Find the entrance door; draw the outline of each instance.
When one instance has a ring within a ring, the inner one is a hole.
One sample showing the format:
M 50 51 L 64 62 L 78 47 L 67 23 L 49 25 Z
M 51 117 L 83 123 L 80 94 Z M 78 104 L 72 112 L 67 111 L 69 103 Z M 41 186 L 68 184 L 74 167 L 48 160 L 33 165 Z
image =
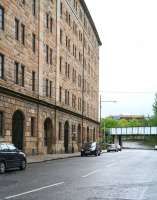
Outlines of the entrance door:
M 89 131 L 89 127 L 87 127 L 87 142 L 90 142 L 90 138 Z
M 69 123 L 70 122 L 66 121 L 64 127 L 64 143 L 65 153 L 68 153 L 68 149 L 69 139 Z
M 47 118 L 44 123 L 44 144 L 46 148 L 47 146 L 47 153 L 52 153 L 52 133 L 53 135 L 52 130 L 52 123 L 50 118 Z
M 23 150 L 23 142 L 24 126 L 24 117 L 22 112 L 18 110 L 13 114 L 12 121 L 12 142 L 18 149 Z

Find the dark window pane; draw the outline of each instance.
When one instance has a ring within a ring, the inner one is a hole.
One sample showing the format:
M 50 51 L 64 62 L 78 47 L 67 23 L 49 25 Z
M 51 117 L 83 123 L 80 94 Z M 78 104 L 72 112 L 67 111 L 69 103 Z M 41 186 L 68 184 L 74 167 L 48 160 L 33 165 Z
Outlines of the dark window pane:
M 15 83 L 18 84 L 19 84 L 19 63 L 15 62 Z
M 35 17 L 36 11 L 36 0 L 32 0 L 32 12 Z
M 0 6 L 0 29 L 3 30 L 4 30 L 4 8 Z
M 25 25 L 21 24 L 21 41 L 24 46 L 25 43 Z
M 25 72 L 25 66 L 21 65 L 21 84 L 23 88 L 24 86 L 24 82 L 25 74 L 24 76 Z
M 3 136 L 3 112 L 0 112 L 0 136 Z
M 32 91 L 35 91 L 35 73 L 36 72 L 32 71 Z
M 35 54 L 36 46 L 36 37 L 34 33 L 32 35 L 32 49 Z
M 2 54 L 0 54 L 0 78 L 2 78 L 3 80 L 4 76 L 4 55 Z
M 46 79 L 46 95 L 48 98 L 48 79 Z
M 35 118 L 33 117 L 31 117 L 31 136 L 33 137 L 35 134 Z
M 15 39 L 18 40 L 19 40 L 19 20 L 15 18 Z

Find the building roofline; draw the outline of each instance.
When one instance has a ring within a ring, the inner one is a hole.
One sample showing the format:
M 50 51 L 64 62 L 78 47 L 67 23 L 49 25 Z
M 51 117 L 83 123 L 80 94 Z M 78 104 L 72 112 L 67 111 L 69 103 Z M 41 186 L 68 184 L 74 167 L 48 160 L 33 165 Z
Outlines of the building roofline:
M 92 18 L 88 8 L 84 0 L 80 0 L 80 2 L 86 14 L 93 29 L 96 36 L 98 42 L 101 47 L 102 43 L 100 39 L 99 35 L 94 22 Z

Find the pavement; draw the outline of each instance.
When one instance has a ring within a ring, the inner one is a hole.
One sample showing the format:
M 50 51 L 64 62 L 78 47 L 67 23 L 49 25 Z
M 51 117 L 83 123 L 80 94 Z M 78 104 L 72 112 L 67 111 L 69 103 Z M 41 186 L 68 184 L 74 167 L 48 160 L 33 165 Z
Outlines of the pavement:
M 80 155 L 80 152 L 75 152 L 77 153 L 60 154 L 51 154 L 39 155 L 27 156 L 27 162 L 28 164 L 35 163 L 43 162 L 48 161 L 62 159 L 77 157 L 81 156 Z
M 28 164 L 37 163 L 49 161 L 54 160 L 64 159 L 76 157 L 80 157 L 80 152 L 78 152 L 74 153 L 60 154 L 51 154 L 39 155 L 27 156 L 27 162 Z M 106 151 L 107 150 L 102 150 L 102 153 L 105 153 Z

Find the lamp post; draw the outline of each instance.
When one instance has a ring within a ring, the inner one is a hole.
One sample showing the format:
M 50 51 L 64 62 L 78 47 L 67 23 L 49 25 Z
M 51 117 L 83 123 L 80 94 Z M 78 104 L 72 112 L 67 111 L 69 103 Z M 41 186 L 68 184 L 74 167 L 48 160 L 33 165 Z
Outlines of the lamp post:
M 100 120 L 99 133 L 101 135 L 101 139 L 102 141 L 101 128 L 101 113 L 102 103 L 117 103 L 117 101 L 115 100 L 102 100 L 101 98 L 101 94 L 100 97 Z

